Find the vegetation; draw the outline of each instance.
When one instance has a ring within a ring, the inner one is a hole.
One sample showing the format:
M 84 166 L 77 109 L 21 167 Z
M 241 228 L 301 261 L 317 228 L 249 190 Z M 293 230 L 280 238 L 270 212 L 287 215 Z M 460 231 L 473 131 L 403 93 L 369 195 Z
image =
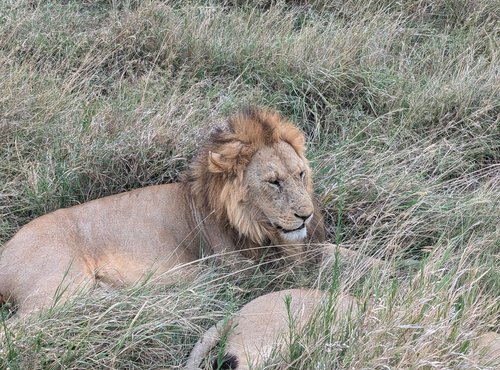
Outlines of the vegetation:
M 46 212 L 141 186 L 176 181 L 211 126 L 247 104 L 268 106 L 291 118 L 307 134 L 308 150 L 332 243 L 383 259 L 384 265 L 369 269 L 362 259 L 331 261 L 315 269 L 287 268 L 265 269 L 251 278 L 229 273 L 209 260 L 198 280 L 162 288 L 150 283 L 119 291 L 101 288 L 25 322 L 0 321 L 0 369 L 181 368 L 198 337 L 209 327 L 261 293 L 288 287 L 311 286 L 353 294 L 360 300 L 361 315 L 333 328 L 331 311 L 300 337 L 290 335 L 289 352 L 282 355 L 293 369 L 370 368 L 496 368 L 475 349 L 476 338 L 487 331 L 500 331 L 500 227 L 500 129 L 498 0 L 320 1 L 110 1 L 0 0 L 0 245 L 7 241 L 22 225 Z

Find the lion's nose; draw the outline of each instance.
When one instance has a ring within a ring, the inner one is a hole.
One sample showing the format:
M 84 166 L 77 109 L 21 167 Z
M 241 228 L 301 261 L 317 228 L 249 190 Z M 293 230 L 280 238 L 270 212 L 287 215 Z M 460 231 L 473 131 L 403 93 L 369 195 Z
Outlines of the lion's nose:
M 300 218 L 304 221 L 305 221 L 311 217 L 312 215 L 312 213 L 306 214 L 308 215 L 303 215 L 295 213 L 294 215 L 298 218 Z

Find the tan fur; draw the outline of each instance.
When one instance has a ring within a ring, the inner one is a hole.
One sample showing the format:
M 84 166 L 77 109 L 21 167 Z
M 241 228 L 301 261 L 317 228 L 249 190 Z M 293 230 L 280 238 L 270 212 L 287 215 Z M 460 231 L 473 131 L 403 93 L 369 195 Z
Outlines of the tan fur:
M 290 331 L 289 313 L 293 316 L 295 330 L 299 333 L 313 316 L 315 312 L 320 313 L 322 300 L 323 302 L 328 294 L 322 291 L 311 289 L 291 289 L 271 293 L 261 296 L 243 306 L 236 316 L 228 321 L 223 321 L 208 330 L 195 345 L 187 361 L 185 370 L 198 370 L 201 363 L 223 335 L 227 335 L 224 351 L 238 360 L 237 370 L 243 370 L 253 368 L 259 368 L 271 354 L 273 349 L 280 349 L 285 343 Z M 337 314 L 340 319 L 350 313 L 354 314 L 357 310 L 357 305 L 353 297 L 343 296 L 337 299 Z M 288 296 L 291 300 L 289 312 L 285 300 Z
M 252 109 L 231 118 L 226 127 L 215 132 L 202 148 L 181 183 L 146 187 L 53 212 L 38 218 L 24 226 L 0 251 L 0 298 L 14 301 L 19 305 L 21 314 L 52 305 L 57 297 L 63 298 L 80 289 L 87 289 L 98 281 L 117 286 L 130 285 L 141 279 L 147 273 L 152 272 L 159 281 L 168 282 L 176 279 L 175 270 L 185 274 L 186 269 L 202 255 L 210 253 L 226 254 L 226 258 L 237 268 L 245 267 L 263 255 L 269 244 L 284 255 L 302 255 L 310 240 L 323 241 L 324 229 L 320 213 L 315 207 L 313 198 L 311 172 L 304 154 L 304 138 L 298 129 L 276 114 L 256 109 Z M 279 188 L 268 182 L 274 176 L 281 181 Z M 302 217 L 312 214 L 305 223 Z

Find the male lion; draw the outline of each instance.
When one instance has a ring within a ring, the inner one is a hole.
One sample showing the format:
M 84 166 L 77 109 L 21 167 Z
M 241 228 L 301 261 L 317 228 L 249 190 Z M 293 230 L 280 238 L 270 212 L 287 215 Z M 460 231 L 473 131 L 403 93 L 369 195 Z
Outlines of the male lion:
M 53 212 L 35 219 L 23 227 L 2 249 L 0 259 L 0 298 L 18 303 L 20 315 L 54 304 L 56 297 L 63 298 L 75 291 L 99 281 L 116 286 L 131 285 L 150 271 L 157 277 L 163 278 L 181 265 L 189 264 L 201 257 L 202 251 L 226 255 L 236 269 L 248 265 L 248 261 L 260 259 L 269 244 L 286 256 L 300 258 L 308 243 L 323 241 L 325 233 L 322 218 L 314 202 L 311 170 L 304 155 L 304 136 L 297 128 L 277 114 L 253 108 L 230 118 L 226 127 L 215 131 L 201 149 L 181 182 L 147 187 L 93 201 Z

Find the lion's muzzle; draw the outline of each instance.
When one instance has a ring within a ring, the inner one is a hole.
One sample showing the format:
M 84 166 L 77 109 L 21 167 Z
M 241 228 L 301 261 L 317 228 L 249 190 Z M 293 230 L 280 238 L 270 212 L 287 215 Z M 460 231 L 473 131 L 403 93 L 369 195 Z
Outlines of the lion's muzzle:
M 276 224 L 275 227 L 279 232 L 283 239 L 289 241 L 300 241 L 306 238 L 307 234 L 307 225 L 311 220 L 314 214 L 311 214 L 304 218 L 299 216 L 298 217 L 303 220 L 297 227 L 284 227 Z M 296 217 L 298 216 L 295 214 Z

